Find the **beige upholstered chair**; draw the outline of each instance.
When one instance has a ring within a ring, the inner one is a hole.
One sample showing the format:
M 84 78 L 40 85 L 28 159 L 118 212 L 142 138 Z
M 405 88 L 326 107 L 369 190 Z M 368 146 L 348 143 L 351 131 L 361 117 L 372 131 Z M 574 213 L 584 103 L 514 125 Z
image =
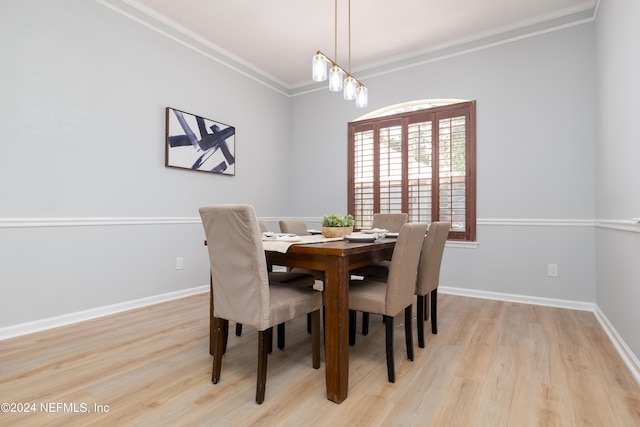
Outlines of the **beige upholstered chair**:
M 439 221 L 431 223 L 422 247 L 415 290 L 417 297 L 417 322 L 419 347 L 424 349 L 424 322 L 427 318 L 426 301 L 429 295 L 431 308 L 430 312 L 431 319 L 432 333 L 437 335 L 437 290 L 439 282 L 440 270 L 445 246 L 451 223 Z
M 280 231 L 283 233 L 292 233 L 300 236 L 303 235 L 308 235 L 307 226 L 305 220 L 280 220 L 279 223 Z M 289 271 L 296 273 L 301 273 L 312 274 L 316 280 L 324 281 L 324 271 L 318 271 L 298 268 L 294 268 Z
M 408 222 L 408 213 L 374 213 L 372 224 L 372 228 L 385 229 L 391 232 L 398 233 L 403 225 Z M 370 277 L 370 276 L 386 278 L 389 266 L 389 261 L 381 261 L 381 262 L 354 270 L 351 271 L 351 274 L 357 276 Z M 367 335 L 368 331 L 368 325 L 369 313 L 363 312 L 362 318 L 363 316 L 362 331 L 363 335 Z
M 279 223 L 280 231 L 283 233 L 292 233 L 298 235 L 306 235 L 308 234 L 306 222 L 303 220 L 280 220 Z
M 372 228 L 385 229 L 391 232 L 399 232 L 402 226 L 403 225 L 408 222 L 408 213 L 374 213 L 372 224 Z
M 283 283 L 288 285 L 304 287 L 313 287 L 315 283 L 315 279 L 313 275 L 300 271 L 299 272 L 281 271 L 275 272 L 269 271 L 269 280 Z M 285 339 L 284 324 L 279 324 L 278 327 L 277 344 L 279 349 L 283 349 L 285 345 Z M 268 231 L 267 223 L 263 220 L 258 220 L 260 232 L 264 232 Z M 236 323 L 235 334 L 240 337 L 242 333 L 242 323 Z M 311 333 L 311 318 L 309 314 L 308 319 L 308 329 Z
M 280 231 L 283 233 L 291 233 L 300 236 L 309 234 L 306 222 L 303 220 L 280 220 L 279 223 Z M 310 286 L 314 286 L 316 280 L 324 282 L 324 272 L 322 271 L 311 270 L 299 268 L 293 268 L 288 270 L 292 274 L 297 274 L 312 275 L 315 280 Z M 278 327 L 278 347 L 283 348 L 285 334 L 284 325 Z M 311 325 L 308 321 L 308 331 L 311 332 Z M 320 290 L 323 288 L 317 288 Z
M 402 226 L 408 222 L 408 213 L 374 213 L 372 225 L 372 228 L 385 229 L 391 232 L 399 232 Z M 381 261 L 381 262 L 354 270 L 350 274 L 360 276 L 367 276 L 374 275 L 380 277 L 386 277 L 389 266 L 389 261 Z
M 312 312 L 312 343 L 313 367 L 317 369 L 320 364 L 320 350 L 319 313 L 322 306 L 322 297 L 320 293 L 308 288 L 295 287 L 269 281 L 266 261 L 255 211 L 251 205 L 219 205 L 215 206 L 204 206 L 199 209 L 206 236 L 211 268 L 211 279 L 213 294 L 213 315 L 214 321 L 212 382 L 219 383 L 222 358 L 225 349 L 228 330 L 228 322 L 232 321 L 255 327 L 258 331 L 258 373 L 256 395 L 256 403 L 263 403 L 265 394 L 268 345 L 271 341 L 273 326 Z
M 395 382 L 395 375 L 393 349 L 393 320 L 395 316 L 404 310 L 405 318 L 405 335 L 408 359 L 413 361 L 412 320 L 412 310 L 419 258 L 427 227 L 426 223 L 407 223 L 402 227 L 391 258 L 387 283 L 369 279 L 351 281 L 349 292 L 349 311 L 350 315 L 349 334 L 349 340 L 351 345 L 355 344 L 355 334 L 356 312 L 359 311 L 384 315 L 386 333 L 385 333 L 388 378 L 389 382 Z

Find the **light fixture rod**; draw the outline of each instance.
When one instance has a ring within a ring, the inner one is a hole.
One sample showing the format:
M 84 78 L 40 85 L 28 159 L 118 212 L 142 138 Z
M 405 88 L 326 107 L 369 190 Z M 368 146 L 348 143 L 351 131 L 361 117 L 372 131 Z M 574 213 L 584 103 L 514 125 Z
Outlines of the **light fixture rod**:
M 334 57 L 337 58 L 337 52 L 338 40 L 337 42 L 338 36 L 338 25 L 337 8 L 337 4 L 338 0 L 335 0 L 334 5 L 334 9 L 335 13 L 334 14 Z
M 351 68 L 351 13 L 350 15 L 351 9 L 351 0 L 349 0 L 348 3 L 348 72 L 350 76 Z M 337 54 L 336 57 L 337 59 Z
M 317 54 L 324 56 L 325 58 L 331 65 L 336 66 L 342 69 L 345 74 L 349 77 L 353 78 L 357 83 L 360 86 L 366 86 L 362 83 L 349 72 L 345 71 L 344 68 L 339 65 L 333 60 L 329 57 L 319 50 L 317 50 L 316 53 Z

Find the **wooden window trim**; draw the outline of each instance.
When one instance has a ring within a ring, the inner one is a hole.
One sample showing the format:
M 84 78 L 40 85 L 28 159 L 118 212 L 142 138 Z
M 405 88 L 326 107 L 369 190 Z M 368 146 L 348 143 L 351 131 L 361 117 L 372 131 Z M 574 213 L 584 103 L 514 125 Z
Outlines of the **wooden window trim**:
M 410 212 L 410 207 L 408 194 L 409 178 L 409 143 L 408 132 L 410 124 L 431 121 L 433 159 L 440 159 L 439 146 L 439 124 L 441 119 L 465 116 L 465 208 L 465 231 L 450 231 L 449 240 L 476 241 L 476 124 L 475 101 L 468 101 L 459 103 L 381 117 L 348 123 L 348 212 L 356 217 L 356 188 L 355 169 L 356 165 L 355 152 L 355 137 L 358 132 L 373 131 L 373 141 L 380 141 L 380 129 L 396 126 L 401 127 L 402 131 L 401 149 L 402 155 L 402 174 L 401 178 L 402 196 L 401 208 L 403 212 Z M 431 216 L 432 220 L 440 219 L 440 186 L 439 161 L 433 161 L 431 167 Z M 373 150 L 374 159 L 373 164 L 373 199 L 374 213 L 380 210 L 380 163 L 380 143 L 373 143 Z

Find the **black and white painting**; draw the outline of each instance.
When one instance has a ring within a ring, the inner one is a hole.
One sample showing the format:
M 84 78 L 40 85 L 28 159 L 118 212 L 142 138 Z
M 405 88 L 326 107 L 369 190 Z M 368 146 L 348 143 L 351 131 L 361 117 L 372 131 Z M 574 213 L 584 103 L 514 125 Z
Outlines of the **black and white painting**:
M 175 109 L 166 107 L 166 155 L 165 166 L 232 175 L 235 175 L 235 127 L 231 126 Z

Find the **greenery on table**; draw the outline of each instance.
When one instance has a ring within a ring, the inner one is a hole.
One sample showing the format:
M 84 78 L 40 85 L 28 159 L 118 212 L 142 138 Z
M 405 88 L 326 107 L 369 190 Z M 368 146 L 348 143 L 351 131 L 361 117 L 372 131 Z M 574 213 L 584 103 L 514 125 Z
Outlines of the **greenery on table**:
M 331 214 L 327 215 L 324 215 L 322 219 L 322 223 L 321 223 L 323 227 L 350 227 L 354 226 L 354 217 L 349 214 L 345 216 L 338 214 Z

